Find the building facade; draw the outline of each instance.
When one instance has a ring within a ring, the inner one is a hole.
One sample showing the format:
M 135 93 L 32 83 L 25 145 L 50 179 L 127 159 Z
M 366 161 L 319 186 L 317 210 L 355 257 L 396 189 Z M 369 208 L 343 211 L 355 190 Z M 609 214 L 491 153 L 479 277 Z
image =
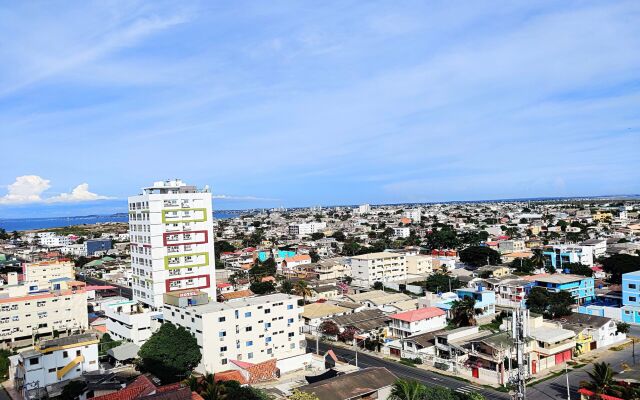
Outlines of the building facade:
M 535 286 L 545 288 L 551 292 L 567 291 L 571 294 L 577 304 L 580 305 L 593 301 L 595 297 L 594 278 L 577 275 L 567 274 L 552 274 L 552 275 L 536 277 L 535 282 Z
M 300 297 L 283 294 L 275 294 L 222 303 L 211 303 L 199 304 L 202 300 L 195 291 L 184 296 L 180 293 L 170 293 L 165 296 L 166 302 L 163 308 L 164 320 L 183 327 L 193 334 L 201 348 L 202 358 L 198 371 L 213 373 L 230 369 L 230 363 L 235 361 L 253 363 L 258 363 L 276 358 L 278 361 L 306 354 L 306 348 L 300 315 L 303 309 L 297 305 Z M 184 306 L 190 302 L 178 301 L 186 298 L 196 298 L 194 306 Z
M 372 287 L 377 282 L 386 283 L 384 282 L 405 281 L 407 277 L 407 273 L 406 256 L 401 254 L 386 252 L 373 253 L 357 256 L 351 258 L 351 265 L 353 284 L 362 287 Z
M 53 260 L 51 261 L 47 261 L 27 263 L 23 263 L 23 271 L 24 281 L 29 284 L 36 284 L 45 287 L 53 280 L 64 278 L 71 280 L 75 279 L 74 263 L 69 260 Z
M 134 299 L 157 309 L 162 307 L 164 293 L 186 289 L 198 289 L 207 293 L 215 300 L 215 272 L 212 213 L 212 197 L 208 189 L 198 189 L 179 180 L 157 181 L 152 186 L 143 188 L 143 193 L 129 198 L 129 232 L 131 240 L 132 290 Z

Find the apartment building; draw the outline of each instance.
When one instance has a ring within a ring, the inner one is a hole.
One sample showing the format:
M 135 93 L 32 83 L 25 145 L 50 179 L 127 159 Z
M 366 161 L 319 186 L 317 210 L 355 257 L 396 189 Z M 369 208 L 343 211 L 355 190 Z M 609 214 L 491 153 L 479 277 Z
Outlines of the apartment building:
M 43 232 L 38 235 L 39 237 L 39 242 L 41 246 L 50 248 L 51 247 L 62 247 L 67 246 L 71 244 L 71 239 L 67 236 L 61 236 L 57 235 L 52 232 Z
M 433 273 L 433 257 L 426 255 L 406 255 L 407 275 L 417 275 L 422 276 L 429 275 Z
M 215 300 L 215 275 L 212 212 L 212 197 L 208 188 L 200 189 L 176 179 L 156 182 L 150 187 L 143 188 L 143 193 L 129 198 L 129 231 L 131 242 L 132 287 L 134 300 L 139 301 L 157 310 L 162 307 L 164 293 L 187 289 L 198 289 L 207 293 Z
M 581 305 L 589 302 L 595 299 L 594 278 L 577 275 L 567 274 L 556 274 L 548 275 L 544 274 L 544 275 L 534 277 L 535 284 L 536 286 L 545 288 L 549 291 L 553 292 L 566 291 L 572 295 L 577 305 Z
M 303 364 L 295 359 L 305 354 L 306 348 L 300 315 L 303 310 L 298 304 L 299 297 L 281 293 L 244 299 L 223 303 L 206 302 L 197 292 L 170 292 L 165 295 L 165 304 L 163 308 L 164 320 L 184 327 L 195 336 L 201 349 L 202 359 L 197 369 L 201 372 L 214 373 L 230 369 L 232 363 L 258 363 L 276 358 L 281 372 L 298 368 Z
M 28 263 L 24 263 L 22 267 L 23 271 L 24 282 L 33 285 L 48 287 L 50 282 L 53 280 L 64 279 L 75 280 L 74 262 L 66 259 L 61 259 L 59 260 L 45 261 Z
M 352 272 L 353 283 L 354 285 L 368 288 L 373 286 L 375 282 L 383 282 L 405 281 L 407 277 L 407 270 L 406 255 L 388 252 L 380 252 L 378 253 L 373 253 L 352 257 L 350 260 Z
M 552 245 L 550 246 L 545 246 L 543 250 L 543 254 L 545 261 L 545 265 L 552 266 L 557 269 L 563 269 L 563 264 L 574 263 L 580 263 L 589 267 L 593 266 L 593 248 L 589 246 L 559 245 Z
M 308 223 L 304 223 L 290 224 L 288 228 L 289 235 L 296 236 L 307 236 L 324 230 L 327 226 L 325 222 L 312 222 Z
M 107 333 L 115 340 L 124 340 L 132 342 L 139 346 L 145 343 L 160 326 L 163 316 L 162 311 L 156 311 L 143 308 L 138 302 L 121 298 L 113 301 L 103 303 L 102 307 L 105 313 Z
M 621 316 L 623 321 L 629 323 L 640 324 L 640 271 L 635 271 L 633 272 L 622 274 L 622 305 Z
M 421 210 L 419 209 L 411 209 L 409 210 L 405 210 L 403 214 L 405 218 L 410 218 L 413 223 L 417 224 L 421 222 Z
M 498 242 L 498 248 L 499 252 L 503 254 L 510 253 L 519 252 L 523 252 L 526 250 L 525 241 L 523 240 L 518 240 L 512 239 L 510 240 L 503 240 Z
M 24 399 L 35 399 L 49 396 L 53 398 L 61 388 L 60 384 L 57 388 L 51 386 L 70 380 L 78 378 L 87 372 L 97 371 L 99 369 L 98 356 L 99 351 L 98 346 L 99 340 L 96 334 L 86 333 L 66 337 L 47 340 L 41 342 L 32 348 L 19 352 L 15 364 L 11 366 L 10 374 L 15 388 L 21 392 Z
M 607 243 L 606 239 L 589 239 L 579 244 L 583 247 L 590 247 L 593 257 L 594 263 L 598 258 L 605 257 L 607 248 Z
M 0 345 L 13 346 L 31 343 L 35 337 L 50 336 L 63 332 L 76 332 L 88 328 L 87 299 L 85 288 L 85 283 L 76 281 L 62 281 L 57 283 L 57 289 L 38 288 L 34 291 L 30 291 L 29 285 L 17 283 L 17 273 L 9 273 L 7 284 L 0 287 Z
M 394 233 L 394 237 L 399 238 L 408 238 L 410 235 L 410 228 L 408 227 L 395 227 L 394 229 L 393 227 Z

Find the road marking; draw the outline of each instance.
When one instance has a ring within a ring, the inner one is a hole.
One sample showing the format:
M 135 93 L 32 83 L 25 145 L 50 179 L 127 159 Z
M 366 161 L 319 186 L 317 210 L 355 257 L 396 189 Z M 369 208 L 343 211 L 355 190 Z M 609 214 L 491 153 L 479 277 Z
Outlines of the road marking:
M 473 392 L 477 390 L 477 388 L 473 386 L 467 385 L 468 386 L 459 387 L 454 390 L 457 392 L 467 394 Z

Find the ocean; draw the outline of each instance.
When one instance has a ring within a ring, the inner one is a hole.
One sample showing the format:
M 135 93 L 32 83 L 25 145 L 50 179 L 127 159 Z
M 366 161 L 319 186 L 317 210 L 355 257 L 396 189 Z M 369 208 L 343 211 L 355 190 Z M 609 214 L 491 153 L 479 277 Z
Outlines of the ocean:
M 95 215 L 87 216 L 65 217 L 35 218 L 3 219 L 0 218 L 0 228 L 4 229 L 8 232 L 17 231 L 38 229 L 57 228 L 75 225 L 114 222 L 127 222 L 129 217 L 125 214 L 115 214 L 111 215 Z M 226 219 L 235 217 L 239 215 L 222 211 L 214 212 L 214 217 L 218 219 Z

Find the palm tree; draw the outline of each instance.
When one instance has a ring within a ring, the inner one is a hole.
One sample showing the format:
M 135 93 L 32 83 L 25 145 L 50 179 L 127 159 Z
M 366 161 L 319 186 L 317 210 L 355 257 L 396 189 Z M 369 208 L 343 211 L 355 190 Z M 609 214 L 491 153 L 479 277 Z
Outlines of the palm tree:
M 466 326 L 472 326 L 476 325 L 476 315 L 480 315 L 482 313 L 482 309 L 475 307 L 476 301 L 473 297 L 464 297 L 463 299 L 454 301 L 451 308 L 452 318 L 453 322 L 459 327 Z
M 391 391 L 390 400 L 422 400 L 424 397 L 426 389 L 424 385 L 414 380 L 398 379 L 394 384 Z
M 543 253 L 541 249 L 534 249 L 533 255 L 531 258 L 531 260 L 533 264 L 536 268 L 543 268 L 544 266 L 544 257 Z
M 613 378 L 613 371 L 610 364 L 603 362 L 599 363 L 595 363 L 592 372 L 587 372 L 591 380 L 581 382 L 581 386 L 597 394 L 607 394 L 618 390 L 618 388 L 614 385 Z
M 296 282 L 293 289 L 293 293 L 299 296 L 303 296 L 303 301 L 306 305 L 306 299 L 307 297 L 312 295 L 311 289 L 308 286 L 307 282 L 303 281 L 299 280 L 301 281 Z

